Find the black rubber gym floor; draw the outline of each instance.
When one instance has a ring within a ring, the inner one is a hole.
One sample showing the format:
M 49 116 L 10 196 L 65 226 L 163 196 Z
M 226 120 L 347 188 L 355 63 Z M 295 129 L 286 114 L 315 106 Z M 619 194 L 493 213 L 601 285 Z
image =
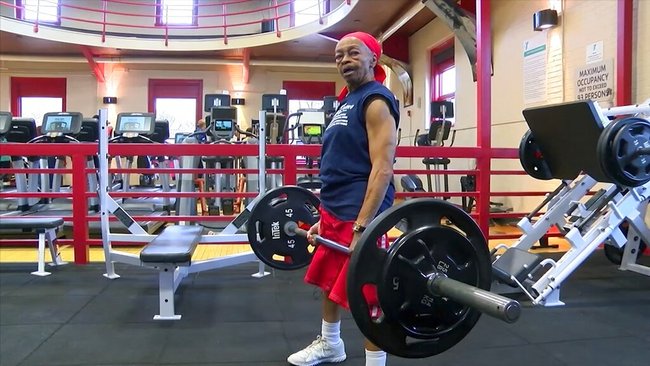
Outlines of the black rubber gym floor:
M 0 366 L 99 365 L 109 366 L 136 365 L 285 365 L 288 354 L 308 344 L 320 330 L 320 301 L 318 293 L 302 282 L 302 272 L 277 272 L 260 280 L 249 276 L 258 268 L 253 263 L 234 267 L 191 275 L 179 287 L 176 297 L 177 312 L 183 315 L 181 321 L 165 322 L 151 320 L 158 309 L 157 272 L 125 265 L 116 265 L 120 279 L 110 281 L 103 277 L 104 267 L 100 264 L 81 266 L 68 265 L 54 270 L 52 276 L 41 278 L 29 274 L 36 266 L 31 264 L 0 264 Z M 440 355 L 426 359 L 412 360 L 389 356 L 388 365 L 483 365 L 515 366 L 604 365 L 621 366 L 648 365 L 650 358 L 650 278 L 638 274 L 620 271 L 604 257 L 603 252 L 597 252 L 565 282 L 561 298 L 568 304 L 559 308 L 525 308 L 519 322 L 508 324 L 483 316 L 471 333 L 455 347 Z M 340 365 L 364 365 L 362 338 L 350 316 L 346 314 L 341 328 L 349 359 Z M 641 262 L 650 263 L 646 257 Z

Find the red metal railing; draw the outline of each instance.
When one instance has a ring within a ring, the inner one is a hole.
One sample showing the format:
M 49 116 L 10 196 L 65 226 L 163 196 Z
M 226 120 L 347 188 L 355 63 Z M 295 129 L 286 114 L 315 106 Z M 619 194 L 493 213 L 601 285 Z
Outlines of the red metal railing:
M 228 37 L 260 33 L 260 28 L 252 26 L 270 22 L 274 25 L 276 36 L 282 37 L 281 29 L 291 28 L 293 21 L 296 17 L 317 14 L 319 22 L 323 25 L 322 0 L 315 1 L 313 5 L 296 13 L 291 5 L 293 0 L 275 0 L 265 7 L 262 3 L 245 0 L 235 0 L 223 2 L 203 2 L 193 5 L 190 24 L 174 24 L 174 14 L 162 20 L 162 11 L 155 1 L 139 2 L 120 0 L 102 0 L 95 2 L 80 2 L 66 1 L 58 3 L 58 22 L 50 23 L 40 20 L 41 9 L 39 1 L 35 8 L 27 8 L 24 1 L 19 7 L 9 0 L 0 0 L 0 8 L 5 16 L 10 15 L 34 23 L 34 32 L 38 33 L 40 26 L 59 26 L 69 30 L 98 33 L 101 35 L 101 42 L 105 43 L 107 35 L 114 34 L 130 36 L 157 36 L 163 40 L 166 47 L 175 36 L 211 37 L 223 39 L 224 44 L 228 44 Z M 34 15 L 31 21 L 24 17 L 27 12 Z M 350 5 L 349 1 L 340 5 Z M 171 7 L 166 10 L 175 10 Z
M 88 198 L 97 196 L 96 192 L 87 192 L 87 174 L 96 174 L 96 170 L 87 168 L 86 164 L 87 158 L 97 154 L 97 146 L 93 144 L 35 144 L 26 149 L 24 144 L 2 144 L 2 154 L 14 156 L 68 156 L 72 165 L 63 169 L 46 169 L 47 174 L 66 174 L 71 183 L 71 191 L 62 193 L 18 193 L 0 192 L 0 199 L 13 197 L 72 198 L 72 216 L 65 216 L 65 220 L 71 222 L 72 236 L 61 240 L 61 244 L 74 246 L 75 262 L 81 264 L 88 262 L 88 249 L 90 245 L 101 245 L 101 240 L 89 238 L 88 222 L 99 221 L 99 216 L 88 213 Z M 397 155 L 398 159 L 418 158 L 432 156 L 463 159 L 518 159 L 517 149 L 484 149 L 473 147 L 398 147 Z M 266 174 L 282 174 L 284 185 L 295 185 L 298 176 L 318 173 L 318 169 L 308 169 L 294 164 L 302 156 L 319 156 L 321 145 L 267 145 L 267 155 L 283 157 L 286 163 L 282 169 L 269 169 Z M 206 145 L 171 144 L 157 146 L 156 154 L 171 156 L 201 156 L 205 155 L 224 156 L 257 156 L 259 148 L 255 145 Z M 414 197 L 472 197 L 485 204 L 489 204 L 490 197 L 534 196 L 542 196 L 548 193 L 539 191 L 521 192 L 451 192 L 396 193 L 397 198 Z M 110 194 L 115 198 L 128 197 L 223 197 L 240 198 L 257 196 L 255 192 L 240 193 L 232 192 L 190 192 L 186 193 L 174 192 L 115 192 Z M 167 173 L 178 174 L 182 173 L 203 174 L 257 174 L 257 169 L 167 169 L 161 168 L 141 169 L 112 168 L 110 173 Z M 396 177 L 406 174 L 446 174 L 451 176 L 475 175 L 478 182 L 481 177 L 488 180 L 491 174 L 520 176 L 526 174 L 518 170 L 502 170 L 491 172 L 459 169 L 447 170 L 427 170 L 423 168 L 417 169 L 395 169 Z M 130 156 L 147 155 L 151 153 L 151 144 L 111 144 L 108 149 L 111 156 Z M 192 221 L 231 221 L 235 216 L 181 216 L 171 215 L 158 217 L 134 216 L 134 220 L 157 220 L 167 222 Z M 529 212 L 491 213 L 483 214 L 479 208 L 471 215 L 479 222 L 488 226 L 490 218 L 512 219 L 524 217 Z M 35 245 L 35 240 L 2 239 L 0 245 Z M 0 169 L 0 174 L 15 173 L 43 173 L 38 169 Z M 520 235 L 488 235 L 489 239 L 504 239 L 515 238 Z

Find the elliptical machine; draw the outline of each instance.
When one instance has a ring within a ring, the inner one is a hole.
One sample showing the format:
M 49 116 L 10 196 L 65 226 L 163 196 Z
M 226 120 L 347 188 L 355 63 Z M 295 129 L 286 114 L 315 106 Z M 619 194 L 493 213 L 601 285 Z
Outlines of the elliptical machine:
M 454 144 L 456 131 L 451 131 L 452 122 L 446 118 L 454 118 L 453 102 L 448 101 L 433 101 L 431 104 L 431 121 L 427 134 L 419 134 L 419 128 L 416 132 L 414 140 L 414 146 L 430 146 L 443 147 L 451 134 L 451 142 L 449 148 Z M 410 174 L 402 177 L 401 182 L 402 189 L 406 192 L 425 192 L 421 179 L 416 174 Z M 428 172 L 432 167 L 436 171 L 441 165 L 446 171 L 450 162 L 450 158 L 429 157 L 425 157 L 421 160 Z M 440 177 L 437 173 L 433 182 L 431 173 L 426 173 L 427 183 L 427 192 L 435 192 L 440 192 L 441 184 Z M 448 174 L 443 174 L 443 182 L 444 192 L 449 192 Z M 450 197 L 443 197 L 447 201 Z
M 108 143 L 138 143 L 161 144 L 169 137 L 169 123 L 165 120 L 155 120 L 154 113 L 119 113 L 116 120 L 115 137 L 110 139 Z M 170 175 L 166 173 L 160 175 L 160 188 L 154 184 L 154 174 L 142 174 L 139 178 L 140 185 L 134 188 L 130 183 L 130 173 L 122 173 L 121 182 L 123 192 L 138 191 L 154 192 L 158 190 L 167 193 L 171 191 Z M 122 199 L 122 203 L 125 208 L 130 209 L 156 211 L 161 210 L 169 213 L 172 206 L 170 197 L 166 196 L 161 199 L 157 198 Z M 153 158 L 154 163 L 160 164 L 164 168 L 168 167 L 168 159 L 163 156 Z M 126 168 L 131 168 L 134 161 L 134 156 L 126 156 Z M 122 160 L 118 157 L 115 164 L 121 169 Z M 146 156 L 147 163 L 151 168 L 151 160 Z
M 236 107 L 212 107 L 211 110 L 210 126 L 208 128 L 213 140 L 210 144 L 232 144 L 235 131 L 237 112 Z M 208 215 L 233 215 L 234 211 L 234 198 L 230 197 L 216 197 L 209 200 L 208 209 Z M 205 179 L 211 183 L 214 192 L 235 192 L 236 186 L 235 174 L 228 174 L 216 173 L 212 179 Z M 202 156 L 201 159 L 206 168 L 223 169 L 234 169 L 235 167 L 237 158 L 233 156 Z
M 302 143 L 306 145 L 311 144 L 322 144 L 322 139 L 325 128 L 326 118 L 324 110 L 308 110 L 299 110 L 298 113 L 300 116 L 296 125 L 298 137 Z M 305 176 L 297 178 L 297 185 L 308 190 L 320 190 L 322 186 L 322 180 L 316 175 L 310 173 Z M 305 156 L 305 167 L 310 169 L 321 166 L 317 160 L 319 157 Z

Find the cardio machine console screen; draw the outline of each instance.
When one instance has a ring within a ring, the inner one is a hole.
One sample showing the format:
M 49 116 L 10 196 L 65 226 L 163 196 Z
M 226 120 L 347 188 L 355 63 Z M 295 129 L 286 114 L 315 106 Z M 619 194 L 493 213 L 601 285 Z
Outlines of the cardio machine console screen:
M 231 120 L 224 120 L 226 121 L 220 120 L 218 120 L 214 122 L 214 127 L 216 131 L 221 132 L 227 132 L 232 131 L 233 127 L 233 124 Z
M 117 134 L 122 134 L 126 133 L 129 134 L 150 135 L 154 133 L 155 129 L 155 124 L 154 122 L 155 118 L 154 114 L 148 113 L 120 113 L 117 118 L 115 132 Z
M 322 130 L 323 126 L 318 124 L 312 124 L 310 125 L 303 125 L 303 132 L 304 136 L 311 137 L 318 137 L 322 136 L 323 132 Z
M 42 129 L 42 134 L 78 134 L 80 131 L 83 118 L 82 113 L 74 113 L 63 112 L 59 113 L 46 113 L 43 120 Z
M 218 138 L 224 139 L 228 139 L 232 138 L 234 134 L 233 121 L 231 120 L 216 120 L 212 123 L 213 129 L 213 135 Z
M 0 112 L 0 134 L 4 134 L 8 132 L 11 127 L 12 116 L 11 113 L 7 112 Z

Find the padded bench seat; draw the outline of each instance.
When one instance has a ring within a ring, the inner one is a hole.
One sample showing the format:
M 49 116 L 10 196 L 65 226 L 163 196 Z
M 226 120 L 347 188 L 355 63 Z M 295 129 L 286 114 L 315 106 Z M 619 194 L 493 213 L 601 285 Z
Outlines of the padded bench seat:
M 169 226 L 164 228 L 162 233 L 145 246 L 140 253 L 140 261 L 147 263 L 189 263 L 194 252 L 199 242 L 203 229 L 199 226 L 189 226 L 178 225 L 174 226 Z
M 16 217 L 9 216 L 0 218 L 0 230 L 21 229 L 27 229 L 34 230 L 38 235 L 38 270 L 30 273 L 34 275 L 39 276 L 47 276 L 52 273 L 45 271 L 45 247 L 48 246 L 52 261 L 51 265 L 58 266 L 68 264 L 61 259 L 61 255 L 58 247 L 56 235 L 57 229 L 64 224 L 63 218 L 57 217 L 26 217 L 22 216 Z
M 42 231 L 48 229 L 52 229 L 60 227 L 64 222 L 63 218 L 51 217 L 36 218 L 22 217 L 3 217 L 0 221 L 0 229 L 33 229 Z

